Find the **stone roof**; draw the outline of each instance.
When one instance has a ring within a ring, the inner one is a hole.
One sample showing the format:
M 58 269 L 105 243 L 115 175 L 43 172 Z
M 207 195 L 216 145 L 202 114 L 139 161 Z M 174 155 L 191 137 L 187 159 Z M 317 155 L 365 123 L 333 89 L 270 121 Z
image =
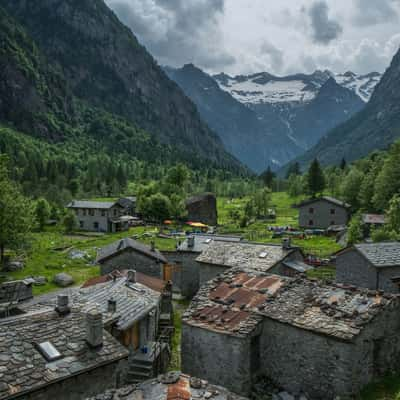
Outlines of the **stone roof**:
M 0 304 L 5 303 L 9 303 L 16 302 L 27 299 L 27 290 L 35 281 L 31 278 L 26 278 L 28 279 L 20 280 L 16 281 L 4 282 L 0 284 Z M 29 297 L 31 297 L 31 291 Z
M 160 376 L 156 379 L 149 380 L 136 385 L 129 386 L 119 389 L 113 389 L 86 400 L 166 400 L 189 400 L 193 399 L 200 400 L 246 400 L 245 398 L 230 392 L 226 389 L 219 386 L 211 385 L 207 381 L 196 378 L 177 372 L 172 372 Z
M 194 234 L 194 246 L 190 248 L 188 237 L 178 246 L 177 250 L 179 251 L 196 252 L 200 253 L 206 249 L 213 241 L 237 242 L 239 242 L 243 239 L 239 236 L 218 235 L 206 234 Z
M 238 269 L 231 269 L 203 286 L 184 315 L 183 321 L 187 324 L 222 333 L 240 337 L 247 336 L 263 318 L 268 318 L 306 330 L 325 335 L 341 340 L 349 341 L 359 334 L 368 323 L 387 306 L 391 307 L 395 303 L 399 306 L 399 296 L 390 294 L 382 295 L 374 291 L 341 285 L 329 285 L 301 278 L 291 278 Z
M 383 242 L 379 243 L 363 243 L 354 245 L 354 248 L 358 250 L 370 263 L 376 267 L 381 267 L 400 266 L 400 242 Z
M 186 205 L 187 205 L 203 201 L 204 200 L 211 198 L 216 199 L 216 198 L 215 194 L 211 193 L 204 193 L 202 194 L 196 195 L 191 197 L 186 200 Z
M 304 200 L 304 201 L 296 205 L 296 208 L 307 206 L 316 202 L 322 201 L 326 201 L 333 204 L 337 206 L 343 207 L 347 209 L 351 207 L 351 205 L 345 202 L 330 196 L 321 196 L 321 197 Z
M 282 245 L 266 244 L 258 244 L 243 242 L 233 243 L 218 241 L 214 241 L 197 257 L 196 261 L 203 263 L 232 267 L 249 268 L 260 271 L 266 272 L 282 260 L 298 248 L 284 249 Z
M 162 293 L 166 286 L 167 282 L 161 279 L 144 274 L 136 270 L 136 281 L 141 284 L 155 291 Z M 117 278 L 127 277 L 129 270 L 115 270 L 108 274 L 94 277 L 86 281 L 81 287 L 84 288 L 99 284 L 108 282 L 113 280 L 115 276 Z
M 303 262 L 296 260 L 284 260 L 283 263 L 285 266 L 295 271 L 300 273 L 304 273 L 306 272 L 314 269 L 314 267 Z
M 116 202 L 106 202 L 92 201 L 76 200 L 72 200 L 67 206 L 67 208 L 77 208 L 82 209 L 80 208 L 93 209 L 109 209 L 115 205 L 116 205 Z
M 48 310 L 0 320 L 0 399 L 12 398 L 80 373 L 119 360 L 128 356 L 128 351 L 114 338 L 107 331 L 103 329 L 103 346 L 96 349 L 90 348 L 85 341 L 85 315 L 78 310 L 74 310 L 69 314 L 61 316 L 55 311 Z M 47 361 L 35 345 L 48 341 L 61 353 L 61 358 L 55 361 Z
M 84 312 L 89 310 L 95 307 L 103 313 L 103 321 L 105 325 L 115 323 L 118 329 L 124 330 L 155 308 L 161 300 L 161 293 L 155 291 L 139 283 L 134 284 L 127 281 L 127 277 L 117 278 L 117 279 L 84 288 L 75 288 L 58 291 L 57 292 L 35 297 L 32 301 L 27 303 L 21 307 L 22 310 L 28 311 L 46 308 L 51 309 L 55 309 L 58 294 L 67 294 L 70 299 L 70 304 Z M 116 301 L 116 312 L 112 313 L 108 312 L 108 300 L 112 299 Z
M 156 249 L 152 251 L 151 247 L 130 238 L 124 238 L 113 243 L 100 249 L 97 254 L 96 262 L 100 263 L 103 262 L 109 258 L 114 256 L 126 250 L 127 249 L 131 249 L 144 255 L 154 259 L 163 263 L 167 263 L 166 259 L 162 253 Z

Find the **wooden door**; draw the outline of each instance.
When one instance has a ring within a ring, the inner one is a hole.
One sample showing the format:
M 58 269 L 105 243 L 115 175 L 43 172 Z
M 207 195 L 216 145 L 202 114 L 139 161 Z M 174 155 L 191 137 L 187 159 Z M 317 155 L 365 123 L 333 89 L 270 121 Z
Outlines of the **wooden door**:
M 164 263 L 163 272 L 163 280 L 166 281 L 172 281 L 173 274 L 173 270 L 174 266 L 173 265 L 165 264 Z
M 133 346 L 133 347 L 135 350 L 139 348 L 140 344 L 140 329 L 139 322 L 136 322 L 131 329 L 131 343 Z

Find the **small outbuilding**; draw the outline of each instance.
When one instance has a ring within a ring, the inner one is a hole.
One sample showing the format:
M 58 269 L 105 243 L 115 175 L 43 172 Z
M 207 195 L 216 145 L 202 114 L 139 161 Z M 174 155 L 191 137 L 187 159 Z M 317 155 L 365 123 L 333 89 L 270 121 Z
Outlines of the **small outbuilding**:
M 217 203 L 216 196 L 211 193 L 206 193 L 194 196 L 186 200 L 186 207 L 188 214 L 188 220 L 195 222 L 200 222 L 207 225 L 214 226 L 218 225 Z
M 322 197 L 310 199 L 304 201 L 294 206 L 299 209 L 299 227 L 311 229 L 326 229 L 331 226 L 342 225 L 347 225 L 350 215 L 350 205 L 342 201 L 332 197 L 326 196 L 322 196 Z
M 340 283 L 377 290 L 382 290 L 386 292 L 399 293 L 400 283 L 400 242 L 382 242 L 380 243 L 366 243 L 356 244 L 340 251 L 336 255 L 336 280 Z
M 100 265 L 101 271 L 101 275 L 105 275 L 110 273 L 115 270 L 135 270 L 144 274 L 165 280 L 166 281 L 171 280 L 172 276 L 172 271 L 165 256 L 155 248 L 154 242 L 149 246 L 130 238 L 124 238 L 100 249 L 97 254 L 96 262 Z

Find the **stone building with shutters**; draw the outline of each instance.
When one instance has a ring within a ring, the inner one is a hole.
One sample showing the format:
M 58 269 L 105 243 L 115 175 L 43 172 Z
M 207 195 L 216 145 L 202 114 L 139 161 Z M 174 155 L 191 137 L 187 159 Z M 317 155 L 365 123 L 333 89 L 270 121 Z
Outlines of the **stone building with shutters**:
M 347 225 L 350 215 L 350 205 L 340 200 L 327 196 L 322 196 L 322 197 L 306 200 L 294 206 L 299 209 L 299 227 L 311 229 L 326 229 L 331 226 L 336 226 Z
M 229 270 L 202 286 L 183 317 L 182 336 L 182 371 L 223 386 L 239 394 L 248 395 L 255 380 L 261 376 L 294 395 L 310 398 L 333 400 L 338 396 L 345 398 L 355 396 L 364 385 L 400 367 L 400 298 L 395 295 L 341 285 L 330 285 L 301 278 L 292 278 L 236 268 Z
M 101 275 L 105 275 L 117 270 L 135 270 L 144 274 L 158 278 L 167 281 L 171 279 L 172 275 L 172 269 L 168 264 L 166 257 L 159 251 L 155 248 L 154 244 L 149 246 L 130 238 L 124 238 L 100 249 L 97 254 L 96 262 L 100 265 Z

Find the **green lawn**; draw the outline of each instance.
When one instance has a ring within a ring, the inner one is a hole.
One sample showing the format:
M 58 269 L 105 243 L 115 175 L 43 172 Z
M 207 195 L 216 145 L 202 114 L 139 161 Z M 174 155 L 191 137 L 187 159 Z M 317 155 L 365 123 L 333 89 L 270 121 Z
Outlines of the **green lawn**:
M 138 234 L 140 242 L 141 241 L 149 245 L 152 240 L 156 242 L 156 247 L 161 250 L 171 250 L 175 248 L 176 242 L 174 239 L 164 239 L 156 237 L 157 229 L 152 227 L 148 228 L 142 227 L 137 227 L 129 229 L 129 231 L 98 236 L 86 236 L 81 234 L 73 235 L 65 235 L 56 228 L 48 228 L 46 232 L 34 233 L 30 249 L 24 257 L 26 265 L 24 270 L 11 273 L 1 273 L 9 278 L 18 279 L 30 276 L 44 276 L 49 280 L 46 285 L 34 287 L 34 294 L 41 294 L 55 289 L 58 287 L 52 282 L 53 276 L 60 272 L 66 272 L 74 277 L 76 284 L 80 284 L 86 281 L 86 280 L 99 274 L 99 267 L 92 264 L 95 258 L 97 249 L 125 237 L 131 237 Z M 87 259 L 71 259 L 69 255 L 71 250 L 80 250 L 88 253 Z M 145 232 L 154 235 L 151 237 L 140 237 Z
M 397 374 L 395 375 L 388 376 L 376 382 L 374 382 L 366 386 L 356 400 L 400 400 L 400 375 Z
M 218 217 L 220 226 L 219 233 L 241 234 L 248 240 L 264 243 L 281 243 L 281 238 L 272 238 L 272 233 L 266 229 L 269 226 L 291 226 L 294 228 L 298 227 L 298 210 L 291 206 L 301 201 L 302 197 L 294 198 L 290 198 L 286 192 L 272 193 L 271 205 L 276 211 L 276 219 L 272 220 L 256 221 L 250 224 L 245 228 L 239 228 L 239 220 L 232 220 L 230 216 L 231 211 L 242 211 L 245 204 L 248 198 L 235 199 L 221 198 L 218 199 Z M 341 248 L 336 242 L 334 237 L 316 236 L 311 236 L 305 239 L 293 239 L 293 244 L 301 247 L 305 253 L 311 253 L 320 257 L 327 257 Z

